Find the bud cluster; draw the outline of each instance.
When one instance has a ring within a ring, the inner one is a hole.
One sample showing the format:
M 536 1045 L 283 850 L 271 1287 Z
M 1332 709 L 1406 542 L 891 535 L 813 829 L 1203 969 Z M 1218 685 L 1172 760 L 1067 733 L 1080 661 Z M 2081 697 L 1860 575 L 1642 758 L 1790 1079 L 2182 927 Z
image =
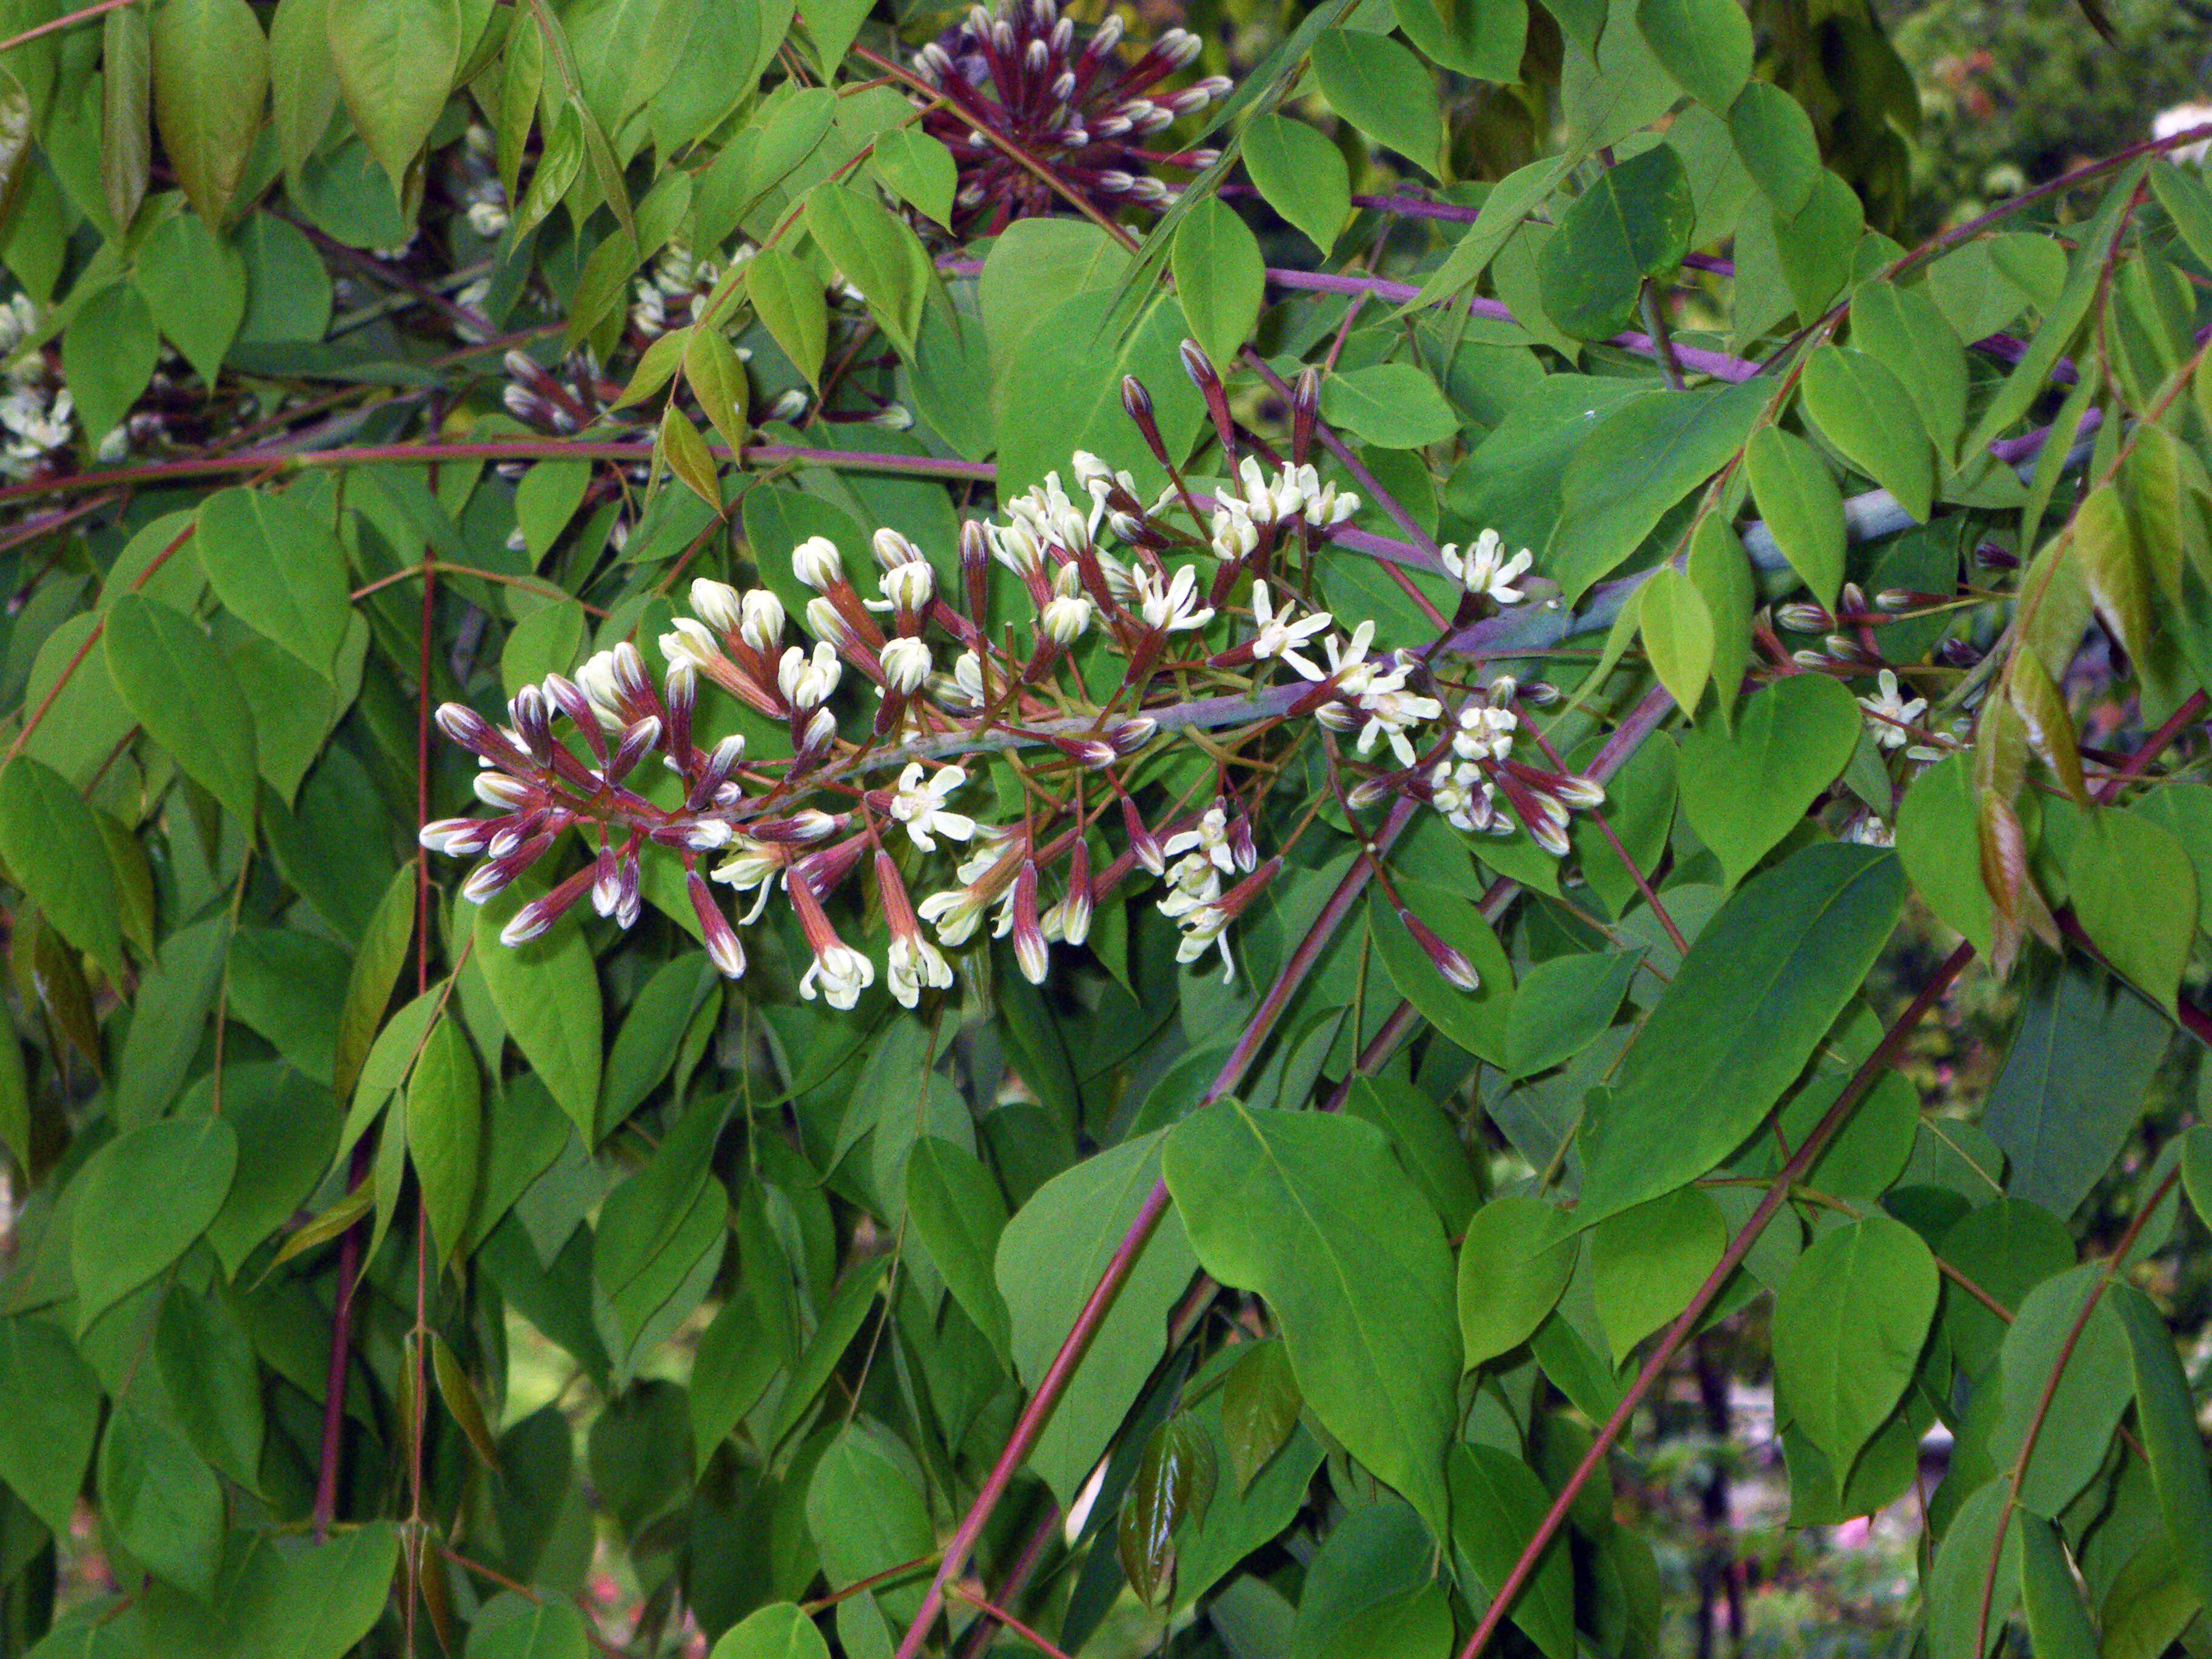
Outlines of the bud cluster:
M 1208 149 L 1152 149 L 1146 142 L 1230 92 L 1226 77 L 1206 76 L 1173 92 L 1158 90 L 1158 83 L 1199 57 L 1202 43 L 1188 31 L 1172 27 L 1131 60 L 1121 54 L 1122 20 L 1111 14 L 1079 45 L 1073 20 L 1061 15 L 1054 0 L 1000 0 L 996 13 L 975 4 L 963 21 L 914 54 L 913 72 L 943 95 L 923 118 L 924 129 L 951 149 L 958 167 L 956 228 L 995 234 L 1012 219 L 1049 213 L 1056 204 L 1054 191 L 1008 149 L 1030 158 L 1104 211 L 1128 203 L 1157 209 L 1173 200 L 1174 191 L 1150 171 L 1162 166 L 1194 173 L 1212 164 L 1218 153 Z
M 639 915 L 640 861 L 649 845 L 681 861 L 691 908 L 714 962 L 733 978 L 746 963 L 738 933 L 780 895 L 813 956 L 799 993 L 847 1009 L 876 981 L 878 963 L 840 937 L 826 902 L 856 875 L 870 882 L 890 937 L 883 976 L 902 1003 L 953 982 L 946 952 L 969 945 L 987 919 L 1032 981 L 1046 977 L 1053 943 L 1083 944 L 1098 901 L 1127 879 L 1156 878 L 1187 963 L 1216 951 L 1231 972 L 1230 928 L 1281 866 L 1260 856 L 1245 793 L 1266 772 L 1233 752 L 1242 743 L 1317 738 L 1354 811 L 1399 796 L 1432 805 L 1463 831 L 1528 836 L 1564 854 L 1571 811 L 1602 800 L 1595 783 L 1516 757 L 1525 692 L 1504 678 L 1468 696 L 1413 652 L 1377 653 L 1371 620 L 1344 631 L 1293 586 L 1316 550 L 1360 504 L 1306 465 L 1241 461 L 1234 486 L 1206 503 L 1180 477 L 1147 502 L 1130 474 L 1079 452 L 1072 495 L 1057 473 L 960 532 L 957 560 L 941 568 L 896 529 L 877 531 L 866 570 L 820 536 L 793 549 L 790 592 L 808 593 L 795 619 L 775 591 L 695 580 L 686 616 L 656 641 L 667 670 L 656 685 L 638 648 L 626 642 L 514 697 L 504 726 L 453 703 L 440 710 L 441 728 L 478 758 L 477 793 L 496 815 L 426 826 L 425 846 L 483 859 L 461 890 L 480 902 L 513 881 L 572 827 L 597 845 L 592 863 L 517 911 L 503 937 L 530 939 L 589 891 L 598 912 L 627 927 Z M 1170 730 L 1207 724 L 1247 728 L 1215 756 L 1212 799 L 1140 810 L 1145 760 Z M 1464 558 L 1447 550 L 1470 607 L 1513 602 L 1528 560 L 1486 533 Z M 982 821 L 975 768 L 1011 750 L 1027 751 L 994 794 L 1024 797 L 1006 822 Z M 700 713 L 702 679 L 752 713 L 753 755 L 731 711 Z M 750 896 L 741 925 L 723 915 L 710 881 Z M 1149 438 L 1148 401 L 1133 385 L 1128 398 Z

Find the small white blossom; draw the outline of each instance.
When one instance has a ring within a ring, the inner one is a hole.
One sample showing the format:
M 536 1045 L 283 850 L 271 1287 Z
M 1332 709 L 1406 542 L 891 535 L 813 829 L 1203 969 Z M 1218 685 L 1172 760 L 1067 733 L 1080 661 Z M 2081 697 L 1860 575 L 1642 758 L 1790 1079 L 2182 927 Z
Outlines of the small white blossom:
M 789 647 L 780 659 L 778 684 L 787 700 L 800 709 L 811 709 L 827 702 L 839 684 L 842 670 L 835 648 L 827 640 L 816 643 L 811 659 L 800 646 Z
M 1905 747 L 1911 735 L 1908 728 L 1923 714 L 1928 706 L 1924 698 L 1905 699 L 1895 672 L 1885 667 L 1877 677 L 1878 693 L 1857 699 L 1869 717 L 1865 724 L 1878 745 L 1887 750 Z
M 924 853 L 935 850 L 935 836 L 941 834 L 955 841 L 968 842 L 975 836 L 976 826 L 972 817 L 948 810 L 945 804 L 950 796 L 967 781 L 966 770 L 959 766 L 949 766 L 927 777 L 920 762 L 910 762 L 901 773 L 890 810 L 893 817 L 903 823 L 912 843 Z
M 1463 557 L 1453 544 L 1440 549 L 1440 556 L 1445 568 L 1471 594 L 1486 595 L 1502 605 L 1514 604 L 1524 599 L 1524 590 L 1511 585 L 1533 565 L 1533 554 L 1526 548 L 1507 557 L 1502 538 L 1494 529 L 1485 529 Z
M 1188 631 L 1204 627 L 1216 615 L 1212 608 L 1198 605 L 1195 592 L 1196 580 L 1194 569 L 1188 564 L 1177 569 L 1164 586 L 1155 581 L 1148 570 L 1140 568 L 1133 572 L 1140 614 L 1150 627 L 1165 632 Z
M 937 927 L 940 941 L 948 948 L 959 948 L 972 937 L 982 916 L 986 901 L 974 888 L 963 886 L 926 896 L 916 908 L 920 918 Z
M 890 944 L 886 969 L 886 985 L 892 996 L 902 1006 L 912 1009 L 918 1005 L 920 991 L 925 988 L 950 988 L 955 981 L 952 969 L 939 950 L 920 935 L 895 933 Z
M 1308 680 L 1317 681 L 1325 678 L 1324 671 L 1299 652 L 1298 647 L 1332 626 L 1334 618 L 1328 612 L 1316 612 L 1293 623 L 1294 604 L 1286 597 L 1279 611 L 1274 610 L 1267 582 L 1255 581 L 1252 592 L 1252 606 L 1258 633 L 1253 643 L 1254 656 L 1260 659 L 1275 659 L 1282 661 Z
M 802 999 L 813 1000 L 818 986 L 823 999 L 833 1008 L 848 1012 L 855 1006 L 860 994 L 875 981 L 874 964 L 866 955 L 840 944 L 828 947 L 817 954 L 798 985 Z

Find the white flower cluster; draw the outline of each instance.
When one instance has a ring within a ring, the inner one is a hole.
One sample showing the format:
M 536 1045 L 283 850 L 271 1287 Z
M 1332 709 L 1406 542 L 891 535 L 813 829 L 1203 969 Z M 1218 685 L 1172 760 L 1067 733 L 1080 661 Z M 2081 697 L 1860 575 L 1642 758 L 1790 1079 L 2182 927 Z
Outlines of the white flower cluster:
M 15 479 L 27 477 L 52 454 L 69 446 L 76 432 L 74 399 L 42 352 L 33 350 L 7 364 L 7 391 L 0 395 L 0 425 L 7 434 L 3 460 L 0 459 L 0 471 Z M 27 296 L 19 292 L 0 307 L 0 357 L 11 357 L 40 325 L 38 309 Z

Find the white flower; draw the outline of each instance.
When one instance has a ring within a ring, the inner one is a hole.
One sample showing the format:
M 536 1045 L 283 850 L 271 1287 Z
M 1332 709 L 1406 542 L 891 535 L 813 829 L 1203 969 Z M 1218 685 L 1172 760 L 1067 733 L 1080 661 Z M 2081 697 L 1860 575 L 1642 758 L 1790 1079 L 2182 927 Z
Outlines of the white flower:
M 1295 606 L 1286 597 L 1279 611 L 1273 609 L 1267 583 L 1256 580 L 1252 589 L 1252 606 L 1258 633 L 1253 643 L 1254 656 L 1259 659 L 1276 659 L 1291 666 L 1305 679 L 1317 681 L 1324 678 L 1323 671 L 1298 651 L 1297 647 L 1333 625 L 1333 617 L 1328 612 L 1316 612 L 1294 623 L 1291 620 Z
M 1418 756 L 1406 732 L 1415 725 L 1440 716 L 1443 709 L 1437 700 L 1403 690 L 1403 670 L 1394 670 L 1389 677 L 1378 678 L 1359 700 L 1359 706 L 1367 717 L 1356 744 L 1359 755 L 1370 754 L 1378 738 L 1386 735 L 1401 766 L 1414 764 Z
M 876 530 L 872 539 L 872 549 L 880 566 L 887 571 L 901 566 L 926 562 L 919 548 L 899 532 L 888 526 Z
M 1432 804 L 1455 827 L 1469 832 L 1489 828 L 1495 812 L 1495 790 L 1476 765 L 1462 763 L 1456 767 L 1440 762 L 1431 773 Z
M 1245 504 L 1234 498 L 1224 498 L 1210 518 L 1210 547 L 1214 556 L 1224 562 L 1235 563 L 1240 562 L 1257 549 L 1261 532 Z
M 1195 593 L 1196 578 L 1194 568 L 1187 565 L 1178 568 L 1164 587 L 1157 583 L 1148 570 L 1139 568 L 1133 572 L 1140 614 L 1150 627 L 1165 632 L 1187 631 L 1204 627 L 1216 615 L 1212 608 L 1199 606 Z
M 488 239 L 496 239 L 508 228 L 509 216 L 504 203 L 495 200 L 480 200 L 471 204 L 466 211 L 467 221 L 479 236 Z
M 1243 499 L 1251 518 L 1257 523 L 1272 525 L 1281 519 L 1298 515 L 1305 503 L 1305 493 L 1298 470 L 1286 465 L 1273 481 L 1268 479 L 1256 458 L 1248 455 L 1239 464 L 1239 477 L 1243 486 Z
M 1455 754 L 1470 762 L 1486 757 L 1502 762 L 1510 757 L 1519 719 L 1512 710 L 1472 701 L 1460 709 L 1453 744 Z
M 937 926 L 940 940 L 946 947 L 957 948 L 971 939 L 981 920 L 987 902 L 973 887 L 962 887 L 925 896 L 917 908 L 919 917 Z
M 640 279 L 634 284 L 634 302 L 629 310 L 630 321 L 643 333 L 650 337 L 657 337 L 667 331 L 667 319 L 664 297 L 660 291 L 649 281 Z
M 889 949 L 886 972 L 886 987 L 897 1002 L 910 1009 L 917 1006 L 921 989 L 926 987 L 942 989 L 951 988 L 954 981 L 952 970 L 939 950 L 919 934 L 894 933 Z
M 827 537 L 815 536 L 794 547 L 792 556 L 793 570 L 799 580 L 819 592 L 843 580 L 842 560 L 835 544 Z
M 900 637 L 887 641 L 881 653 L 881 660 L 890 690 L 911 694 L 927 679 L 933 666 L 930 648 L 919 638 Z
M 2153 124 L 2153 137 L 2161 140 L 2203 125 L 2212 124 L 2212 104 L 2190 101 L 2157 112 Z M 2205 159 L 2209 141 L 2201 141 L 2178 147 L 2168 153 L 2176 164 L 2202 163 Z
M 1196 827 L 1169 836 L 1163 844 L 1164 854 L 1170 858 L 1194 851 L 1224 874 L 1235 872 L 1236 864 L 1227 828 L 1226 804 L 1218 799 L 1203 815 Z
M 0 356 L 14 352 L 38 327 L 39 318 L 36 306 L 27 295 L 18 292 L 0 307 Z
M 1895 672 L 1885 667 L 1877 676 L 1878 694 L 1857 699 L 1869 718 L 1865 723 L 1878 746 L 1887 749 L 1903 748 L 1911 735 L 1908 729 L 1927 709 L 1925 698 L 1905 699 Z
M 818 953 L 799 982 L 799 990 L 803 999 L 811 1000 L 816 997 L 817 982 L 823 997 L 833 1009 L 849 1010 L 855 1006 L 860 993 L 873 983 L 875 974 L 873 963 L 867 957 L 845 945 L 831 945 Z
M 780 659 L 778 684 L 787 700 L 799 708 L 811 709 L 827 702 L 842 678 L 842 666 L 833 646 L 824 640 L 815 644 L 811 659 L 800 646 L 789 647 Z
M 1225 933 L 1230 918 L 1218 906 L 1208 904 L 1197 908 L 1182 919 L 1183 937 L 1177 953 L 1177 963 L 1188 964 L 1196 961 L 1211 948 L 1218 947 L 1224 968 L 1222 983 L 1232 983 L 1235 969 Z
M 784 850 L 739 836 L 734 843 L 738 851 L 709 872 L 713 879 L 724 882 L 741 892 L 758 888 L 760 894 L 751 910 L 740 920 L 747 925 L 757 920 L 787 862 Z
M 1444 568 L 1463 585 L 1468 593 L 1487 596 L 1500 605 L 1517 604 L 1524 596 L 1523 590 L 1510 585 L 1533 565 L 1533 554 L 1526 548 L 1507 558 L 1502 539 L 1495 529 L 1485 529 L 1463 558 L 1455 544 L 1448 544 L 1439 550 Z
M 808 601 L 804 612 L 805 623 L 808 631 L 819 638 L 842 646 L 849 642 L 853 630 L 834 601 L 823 595 L 818 595 Z
M 1219 898 L 1221 892 L 1220 873 L 1204 854 L 1194 851 L 1186 854 L 1165 872 L 1170 890 L 1157 905 L 1163 915 L 1176 920 Z
M 976 825 L 971 817 L 946 809 L 947 798 L 966 781 L 967 773 L 960 766 L 948 766 L 927 779 L 920 762 L 910 762 L 901 773 L 890 811 L 894 817 L 905 824 L 910 842 L 924 853 L 935 850 L 935 836 L 941 834 L 955 841 L 968 842 L 975 836 Z
M 955 659 L 952 677 L 955 688 L 962 698 L 969 704 L 979 707 L 988 701 L 989 694 L 984 682 L 983 665 L 978 655 L 971 650 L 963 650 Z
M 1038 539 L 1026 526 L 1018 524 L 1008 526 L 986 525 L 985 531 L 993 556 L 1005 567 L 1024 578 L 1042 569 L 1043 552 Z
M 715 660 L 720 654 L 718 644 L 704 623 L 691 618 L 679 617 L 672 620 L 672 632 L 659 636 L 658 643 L 662 654 L 672 669 L 680 663 L 703 665 Z

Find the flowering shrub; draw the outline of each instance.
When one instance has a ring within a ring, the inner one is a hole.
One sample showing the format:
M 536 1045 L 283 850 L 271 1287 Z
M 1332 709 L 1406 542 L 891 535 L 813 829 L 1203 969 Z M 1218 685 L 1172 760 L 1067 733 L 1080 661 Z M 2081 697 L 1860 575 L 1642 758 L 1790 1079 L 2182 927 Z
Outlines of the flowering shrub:
M 13 993 L 0 1060 L 0 1652 L 62 1656 L 1091 1653 L 1648 1656 L 1742 1607 L 1729 1472 L 1775 1468 L 1800 1539 L 1868 1516 L 1918 1540 L 1913 1641 L 1935 1659 L 1985 1659 L 2017 1620 L 2037 1651 L 2162 1654 L 2212 1598 L 2212 1492 L 2177 1334 L 2212 1168 L 2197 1097 L 2212 577 L 2212 203 L 2178 125 L 1908 249 L 1893 241 L 1912 89 L 1874 22 L 1834 13 L 1800 29 L 1729 0 L 1194 11 L 1180 27 L 1035 0 L 964 16 L 807 0 L 105 0 L 83 12 L 9 0 L 0 26 L 0 256 L 7 273 L 0 872 Z M 1632 1487 L 1655 1469 L 1699 1486 L 1697 1586 Z M 1691 1379 L 1713 1455 L 1647 1461 Z M 1998 1035 L 1987 1063 L 1944 1047 L 1962 1010 Z

